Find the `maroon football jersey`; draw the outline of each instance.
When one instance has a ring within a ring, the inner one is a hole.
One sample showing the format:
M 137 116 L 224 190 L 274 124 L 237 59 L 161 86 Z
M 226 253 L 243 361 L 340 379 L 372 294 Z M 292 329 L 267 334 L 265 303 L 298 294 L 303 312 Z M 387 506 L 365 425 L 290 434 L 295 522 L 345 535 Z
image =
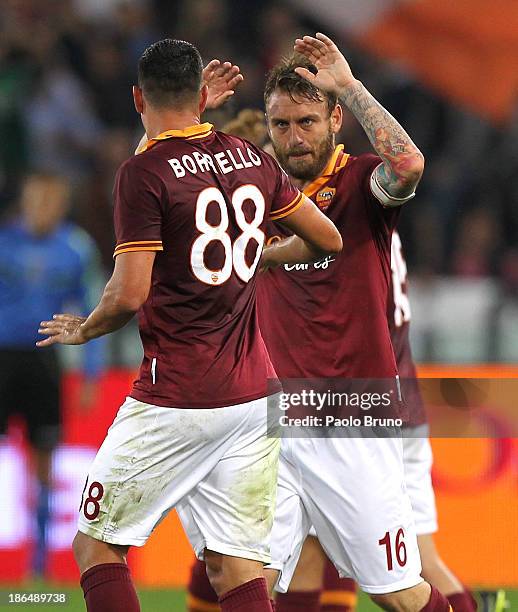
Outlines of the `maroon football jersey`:
M 409 329 L 411 317 L 410 305 L 407 293 L 408 289 L 407 268 L 402 249 L 401 238 L 395 230 L 392 236 L 391 257 L 392 284 L 388 302 L 388 321 L 392 342 L 402 386 L 403 398 L 408 409 L 409 417 L 408 426 L 417 426 L 427 422 L 426 412 L 417 380 L 416 368 L 413 360 L 409 338 Z
M 322 175 L 303 190 L 336 225 L 342 235 L 343 249 L 340 254 L 329 256 L 316 263 L 283 266 L 262 274 L 258 284 L 258 300 L 261 331 L 279 378 L 362 378 L 381 379 L 396 377 L 397 371 L 387 320 L 387 301 L 391 275 L 390 266 L 391 234 L 399 214 L 399 208 L 384 208 L 371 193 L 369 176 L 382 159 L 371 154 L 354 157 L 345 154 L 340 144 Z M 266 237 L 269 243 L 287 235 L 280 225 L 269 224 Z
M 129 251 L 156 250 L 150 294 L 138 314 L 139 328 L 144 350 L 144 359 L 130 396 L 145 402 L 166 407 L 221 407 L 249 401 L 267 395 L 267 380 L 275 375 L 259 330 L 255 303 L 256 293 L 255 271 L 262 248 L 267 220 L 281 218 L 290 214 L 302 204 L 302 194 L 293 186 L 273 158 L 246 141 L 213 130 L 209 123 L 166 132 L 149 142 L 142 153 L 127 160 L 120 168 L 116 178 L 114 219 L 117 243 L 114 256 Z

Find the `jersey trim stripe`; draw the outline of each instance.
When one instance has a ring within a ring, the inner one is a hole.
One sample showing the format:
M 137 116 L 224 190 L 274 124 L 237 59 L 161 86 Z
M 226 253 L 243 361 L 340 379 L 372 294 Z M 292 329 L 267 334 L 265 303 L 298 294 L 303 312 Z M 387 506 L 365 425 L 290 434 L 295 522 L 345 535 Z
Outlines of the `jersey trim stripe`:
M 139 251 L 163 251 L 162 241 L 132 241 L 128 242 L 122 243 L 116 246 L 114 253 L 114 257 L 119 254 L 124 252 Z
M 297 210 L 301 206 L 303 202 L 303 195 L 300 191 L 296 198 L 286 206 L 278 210 L 274 211 L 270 214 L 270 220 L 277 220 L 285 217 L 291 214 Z
M 201 134 L 185 138 L 188 140 L 193 140 L 200 139 L 204 138 L 212 132 L 212 130 L 208 130 L 208 131 L 201 133 Z
M 320 176 L 307 186 L 303 191 L 306 196 L 311 197 L 320 189 L 324 186 L 332 176 L 343 169 L 349 160 L 350 156 L 349 154 L 343 152 L 344 146 L 340 143 L 336 148 L 330 161 Z
M 148 246 L 144 246 L 142 247 L 131 247 L 123 249 L 117 250 L 114 253 L 113 257 L 115 257 L 120 254 L 128 252 L 146 251 L 150 252 L 151 251 L 162 251 L 164 250 L 162 246 L 156 247 Z
M 136 245 L 161 245 L 163 241 L 159 240 L 148 240 L 144 241 L 132 241 L 121 243 L 117 245 L 115 250 L 120 249 L 118 248 Z
M 213 130 L 213 124 L 208 123 L 201 124 L 190 126 L 182 130 L 170 130 L 163 132 L 157 136 L 147 141 L 143 146 L 138 149 L 136 153 L 139 154 L 151 148 L 160 141 L 172 138 L 184 138 L 188 140 L 199 139 L 203 138 L 211 134 Z
M 294 203 L 296 203 L 301 196 L 303 195 L 300 191 L 297 196 L 288 204 L 279 209 L 275 210 L 276 211 L 271 211 L 271 214 L 274 215 L 280 214 L 291 207 Z
M 328 176 L 323 176 L 317 179 L 303 190 L 303 192 L 307 197 L 312 198 L 318 190 L 324 186 L 329 181 L 330 177 Z
M 334 174 L 335 174 L 345 167 L 349 159 L 350 155 L 346 153 L 343 153 L 342 157 L 339 159 L 334 169 L 333 175 Z

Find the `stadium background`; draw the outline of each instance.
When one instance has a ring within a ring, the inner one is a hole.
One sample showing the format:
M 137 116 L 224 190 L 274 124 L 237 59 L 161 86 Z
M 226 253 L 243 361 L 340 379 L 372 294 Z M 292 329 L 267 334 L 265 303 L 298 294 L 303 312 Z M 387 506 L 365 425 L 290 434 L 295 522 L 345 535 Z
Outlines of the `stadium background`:
M 116 167 L 133 151 L 142 131 L 129 94 L 138 57 L 148 44 L 164 36 L 185 38 L 198 45 L 206 62 L 214 57 L 238 63 L 246 79 L 233 100 L 206 118 L 220 127 L 242 107 L 261 107 L 265 71 L 282 55 L 288 52 L 296 35 L 322 30 L 332 35 L 351 62 L 354 72 L 406 128 L 426 156 L 427 166 L 417 197 L 403 214 L 400 227 L 411 279 L 412 337 L 414 352 L 424 374 L 473 377 L 518 377 L 518 5 L 512 0 L 412 0 L 325 0 L 316 4 L 310 0 L 273 1 L 263 0 L 2 0 L 0 10 L 0 215 L 7 220 L 15 209 L 20 182 L 30 169 L 52 170 L 69 178 L 73 188 L 71 217 L 91 234 L 99 249 L 106 279 L 112 266 L 111 188 Z M 436 485 L 441 529 L 438 539 L 442 555 L 468 585 L 518 588 L 518 446 L 511 433 L 506 439 L 434 440 Z M 64 440 L 55 457 L 56 490 L 54 494 L 49 579 L 75 582 L 77 575 L 68 546 L 75 532 L 75 513 L 86 469 L 127 389 L 140 356 L 135 327 L 131 325 L 109 340 L 106 372 L 101 376 L 94 403 L 87 412 L 79 407 L 80 350 L 62 351 L 69 372 L 64 379 Z M 17 584 L 29 578 L 31 493 L 22 428 L 15 421 L 0 448 L 0 584 Z M 130 560 L 139 586 L 173 588 L 184 586 L 191 554 L 173 514 Z M 370 149 L 364 134 L 349 116 L 340 137 L 351 154 Z

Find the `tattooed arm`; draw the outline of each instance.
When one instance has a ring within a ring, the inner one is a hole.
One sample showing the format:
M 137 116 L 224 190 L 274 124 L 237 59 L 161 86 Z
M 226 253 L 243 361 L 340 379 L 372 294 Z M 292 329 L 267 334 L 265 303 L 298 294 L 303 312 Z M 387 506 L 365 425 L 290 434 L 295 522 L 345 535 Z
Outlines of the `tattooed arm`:
M 413 194 L 424 170 L 424 157 L 406 132 L 391 114 L 381 106 L 362 84 L 353 75 L 347 62 L 332 40 L 319 32 L 315 38 L 308 36 L 296 40 L 294 49 L 304 55 L 317 67 L 318 71 L 316 75 L 303 68 L 297 68 L 296 72 L 324 91 L 335 91 L 363 127 L 371 143 L 384 162 L 375 171 L 373 190 L 378 187 L 393 200 L 392 205 L 403 202 Z

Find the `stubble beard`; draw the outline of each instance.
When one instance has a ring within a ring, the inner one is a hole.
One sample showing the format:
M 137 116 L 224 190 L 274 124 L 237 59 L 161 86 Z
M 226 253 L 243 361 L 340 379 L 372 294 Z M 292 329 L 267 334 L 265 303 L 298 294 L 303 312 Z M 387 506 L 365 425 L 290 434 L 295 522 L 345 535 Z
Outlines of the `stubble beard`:
M 281 166 L 290 176 L 296 179 L 306 181 L 311 181 L 318 177 L 322 172 L 327 164 L 335 148 L 334 135 L 331 129 L 324 140 L 319 144 L 310 161 L 302 160 L 297 161 L 292 159 L 289 155 L 298 154 L 297 150 L 290 150 L 286 152 L 282 150 L 272 143 L 274 149 L 275 155 Z

